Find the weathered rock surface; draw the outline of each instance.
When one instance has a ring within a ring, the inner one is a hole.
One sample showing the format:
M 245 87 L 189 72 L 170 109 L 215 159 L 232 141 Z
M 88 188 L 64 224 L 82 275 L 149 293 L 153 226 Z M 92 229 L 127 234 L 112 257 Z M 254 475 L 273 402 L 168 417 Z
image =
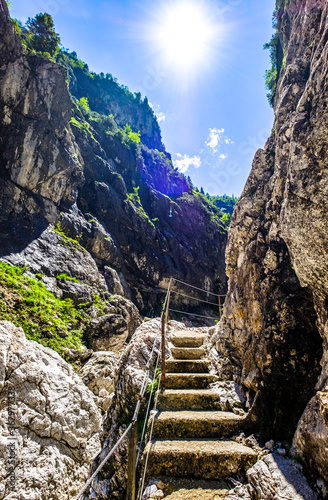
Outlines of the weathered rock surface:
M 316 469 L 321 477 L 328 483 L 328 456 L 327 452 L 328 434 L 328 391 L 323 392 L 319 391 L 311 400 L 307 406 L 299 422 L 293 441 L 293 454 L 300 454 L 311 467 Z
M 317 496 L 309 486 L 305 478 L 294 463 L 290 459 L 282 458 L 276 453 L 267 455 L 247 471 L 247 475 L 248 485 L 239 485 L 231 491 L 227 497 L 227 500 L 251 499 L 256 500 L 316 500 Z
M 160 307 L 163 297 L 158 288 L 166 287 L 172 275 L 211 291 L 223 291 L 226 287 L 224 260 L 227 232 L 220 220 L 220 214 L 200 195 L 194 194 L 185 177 L 174 169 L 170 156 L 162 145 L 159 126 L 148 104 L 128 95 L 117 85 L 99 77 L 94 79 L 80 68 L 71 66 L 67 76 L 63 67 L 44 58 L 27 54 L 8 16 L 0 12 L 0 133 L 2 140 L 0 147 L 0 256 L 10 259 L 15 254 L 15 261 L 36 267 L 43 266 L 45 276 L 53 277 L 53 251 L 48 245 L 41 251 L 48 226 L 58 224 L 62 233 L 80 244 L 87 251 L 79 261 L 82 267 L 89 267 L 83 274 L 101 281 L 108 293 L 121 295 L 131 299 L 147 316 Z M 131 140 L 128 145 L 122 138 L 121 123 L 127 123 L 141 131 L 141 142 L 139 146 Z M 76 294 L 78 286 L 65 284 L 64 294 L 74 299 L 77 304 L 88 298 L 87 289 Z M 84 115 L 76 98 L 89 97 L 92 111 L 97 116 Z M 115 132 L 108 129 L 108 113 L 114 113 Z M 31 245 L 38 250 L 36 259 L 30 252 Z M 87 284 L 91 284 L 78 273 L 75 277 Z M 65 260 L 57 274 L 66 272 Z M 98 270 L 90 273 L 90 260 Z M 69 80 L 70 93 L 67 86 L 66 75 Z M 169 218 L 170 208 L 175 217 Z
M 72 369 L 58 354 L 32 341 L 26 340 L 23 330 L 8 322 L 0 322 L 0 413 L 1 439 L 0 498 L 6 499 L 38 500 L 42 498 L 57 500 L 67 500 L 73 497 L 83 485 L 90 461 L 100 450 L 100 439 L 101 417 L 94 400 L 94 396 Z M 11 433 L 15 439 L 16 462 L 15 467 L 15 491 L 10 492 L 8 488 L 8 444 Z M 8 391 L 11 395 L 10 406 L 15 429 L 8 425 Z
M 99 352 L 94 353 L 80 371 L 80 375 L 83 381 L 95 395 L 99 396 L 100 390 L 105 389 L 111 395 L 115 389 L 115 373 L 118 367 L 120 357 L 113 352 L 103 352 L 99 351 Z
M 301 420 L 294 442 L 299 454 L 305 458 L 308 470 L 318 477 L 326 476 L 327 460 L 323 453 L 323 442 L 327 429 L 324 417 L 326 404 L 319 403 L 321 396 L 315 396 L 316 390 L 326 392 L 328 377 L 327 323 L 328 275 L 327 271 L 328 225 L 327 198 L 328 191 L 326 102 L 328 93 L 326 74 L 328 70 L 327 61 L 328 6 L 325 0 L 292 0 L 278 3 L 278 30 L 285 57 L 281 71 L 274 103 L 275 117 L 273 132 L 264 149 L 256 153 L 251 172 L 234 214 L 226 253 L 229 288 L 223 319 L 212 339 L 212 347 L 221 357 L 228 356 L 235 366 L 233 377 L 247 389 L 249 406 L 253 405 L 248 419 L 261 426 L 262 432 L 268 436 L 291 439 L 306 405 L 309 405 Z
M 140 315 L 136 306 L 126 299 L 122 297 L 114 297 L 111 301 L 111 306 L 113 311 L 118 311 L 115 313 L 110 313 L 96 319 L 92 320 L 86 329 L 84 334 L 88 347 L 96 351 L 112 351 L 118 354 L 130 339 L 135 330 L 141 323 Z
M 115 391 L 111 406 L 108 411 L 103 436 L 103 448 L 99 460 L 94 465 L 94 469 L 115 444 L 123 433 L 127 424 L 131 421 L 142 385 L 145 379 L 146 370 L 149 359 L 151 359 L 151 370 L 146 384 L 151 384 L 160 347 L 160 320 L 157 319 L 145 322 L 138 328 L 121 356 L 114 380 Z M 125 440 L 103 470 L 95 480 L 88 498 L 95 498 L 91 495 L 96 492 L 98 500 L 105 500 L 109 497 L 121 499 L 126 495 L 127 467 L 127 440 Z M 140 416 L 141 421 L 145 412 L 149 394 L 146 394 L 146 399 L 142 401 Z
M 77 194 L 77 187 L 83 179 L 81 159 L 70 128 L 71 108 L 70 97 L 62 70 L 59 66 L 45 59 L 25 55 L 25 51 L 17 35 L 13 23 L 5 21 L 5 17 L 1 12 L 0 35 L 1 42 L 0 95 L 1 107 L 0 111 L 1 143 L 1 174 L 7 173 L 9 178 L 14 184 L 58 205 L 63 201 L 75 201 Z

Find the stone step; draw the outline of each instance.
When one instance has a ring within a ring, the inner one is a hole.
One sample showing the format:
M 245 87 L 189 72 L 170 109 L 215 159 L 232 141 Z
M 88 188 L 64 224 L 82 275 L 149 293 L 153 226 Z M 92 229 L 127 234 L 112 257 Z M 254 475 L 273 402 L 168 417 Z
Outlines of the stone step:
M 174 347 L 175 348 L 171 348 L 172 353 L 174 358 L 180 360 L 198 360 L 205 356 L 205 351 L 202 347 L 198 348 Z
M 166 500 L 223 500 L 229 493 L 229 487 L 225 481 L 202 480 L 183 478 L 177 478 L 162 476 L 158 476 L 152 480 L 152 484 L 155 484 L 159 489 L 163 491 Z
M 145 453 L 150 452 L 147 470 L 149 477 L 160 475 L 179 477 L 210 479 L 214 479 L 218 480 L 227 478 L 236 473 L 243 473 L 249 468 L 253 466 L 257 459 L 257 453 L 249 448 L 233 441 L 199 440 L 186 439 L 188 440 L 156 440 L 146 446 Z
M 219 376 L 207 374 L 197 373 L 167 373 L 165 380 L 165 387 L 168 389 L 189 389 L 200 389 L 207 388 L 210 383 L 213 383 L 219 380 Z
M 240 416 L 236 415 L 232 412 L 210 411 L 183 411 L 179 412 L 163 411 L 155 417 L 154 433 L 154 437 L 159 438 L 207 438 L 214 437 L 221 438 L 230 436 L 239 430 L 244 419 Z
M 166 373 L 208 373 L 209 362 L 204 360 L 167 360 L 165 364 L 166 366 Z
M 158 401 L 158 409 L 162 411 L 171 411 L 194 410 L 220 410 L 220 396 L 216 393 L 210 390 L 202 389 L 204 390 L 182 389 L 177 390 L 173 389 L 168 389 L 160 393 Z
M 170 333 L 170 339 L 174 346 L 179 347 L 185 347 L 194 348 L 201 347 L 204 341 L 204 335 L 196 333 L 191 332 L 187 332 L 179 331 L 181 332 Z

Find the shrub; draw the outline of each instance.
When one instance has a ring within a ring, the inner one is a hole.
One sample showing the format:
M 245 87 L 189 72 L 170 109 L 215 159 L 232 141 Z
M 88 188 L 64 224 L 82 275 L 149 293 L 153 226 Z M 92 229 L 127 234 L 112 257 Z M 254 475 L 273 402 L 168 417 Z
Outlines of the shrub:
M 90 110 L 89 102 L 87 97 L 83 97 L 78 101 L 80 106 L 81 107 L 85 110 L 89 112 Z
M 138 132 L 133 132 L 131 128 L 127 123 L 124 130 L 125 133 L 129 138 L 131 140 L 137 144 L 139 144 L 141 139 L 140 138 L 140 131 Z

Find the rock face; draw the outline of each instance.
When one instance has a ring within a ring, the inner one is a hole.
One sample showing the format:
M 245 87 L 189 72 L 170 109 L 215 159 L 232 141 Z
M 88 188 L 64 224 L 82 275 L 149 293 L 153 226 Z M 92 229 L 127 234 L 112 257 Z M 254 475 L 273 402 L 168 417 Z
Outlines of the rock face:
M 98 396 L 102 389 L 104 389 L 110 394 L 114 392 L 115 388 L 115 374 L 119 361 L 119 356 L 113 352 L 103 351 L 95 352 L 80 371 L 80 375 L 83 381 L 89 388 L 92 392 Z
M 216 334 L 212 338 L 213 346 L 220 355 L 228 355 L 235 365 L 235 376 L 248 390 L 249 404 L 256 398 L 250 414 L 261 425 L 264 435 L 271 427 L 275 433 L 290 439 L 305 408 L 309 402 L 293 441 L 297 451 L 306 461 L 308 469 L 315 475 L 327 478 L 327 453 L 323 453 L 323 442 L 327 433 L 327 399 L 321 395 L 326 393 L 328 381 L 328 322 L 328 281 L 327 277 L 328 219 L 327 205 L 328 185 L 327 154 L 327 122 L 326 103 L 328 92 L 326 76 L 327 70 L 327 1 L 291 0 L 278 3 L 278 28 L 285 55 L 275 98 L 275 119 L 273 132 L 264 149 L 257 152 L 250 175 L 234 214 L 226 253 L 229 288 L 223 319 Z M 315 396 L 317 390 L 323 391 Z
M 100 450 L 100 437 L 101 417 L 92 393 L 75 373 L 70 365 L 63 361 L 59 355 L 35 342 L 26 340 L 23 330 L 8 322 L 0 322 L 0 413 L 1 439 L 0 498 L 34 500 L 45 498 L 60 500 L 67 500 L 75 495 L 83 485 L 90 461 Z M 13 442 L 14 446 L 12 454 L 16 460 L 14 469 L 15 481 L 15 492 L 9 489 L 8 453 Z
M 227 500 L 259 500 L 263 499 L 268 500 L 316 500 L 317 496 L 308 485 L 305 478 L 290 459 L 280 457 L 276 453 L 267 455 L 247 471 L 247 479 L 249 484 L 245 486 L 239 485 L 226 496 Z
M 223 259 L 228 234 L 220 219 L 220 213 L 198 193 L 194 192 L 184 176 L 176 171 L 162 143 L 159 125 L 148 103 L 119 86 L 112 77 L 92 76 L 82 63 L 62 51 L 58 56 L 58 64 L 26 52 L 6 12 L 0 11 L 0 137 L 0 257 L 34 267 L 40 266 L 46 277 L 54 277 L 53 268 L 57 267 L 57 274 L 67 272 L 66 260 L 54 254 L 48 239 L 47 249 L 43 248 L 45 232 L 51 233 L 55 225 L 60 234 L 78 242 L 86 251 L 76 267 L 83 268 L 86 259 L 88 269 L 83 272 L 91 277 L 85 283 L 92 281 L 93 274 L 105 290 L 132 300 L 144 314 L 150 315 L 161 306 L 162 296 L 158 289 L 166 287 L 172 275 L 209 291 L 222 292 L 227 288 Z M 91 290 L 66 282 L 62 289 L 65 297 L 73 298 L 77 305 L 89 300 Z M 141 142 L 133 141 L 123 129 L 127 123 L 136 135 L 141 134 Z M 76 99 L 88 97 L 91 109 L 87 111 Z M 42 253 L 43 263 L 31 254 L 31 247 Z M 90 260 L 96 270 L 90 274 Z M 72 272 L 70 276 L 81 279 Z

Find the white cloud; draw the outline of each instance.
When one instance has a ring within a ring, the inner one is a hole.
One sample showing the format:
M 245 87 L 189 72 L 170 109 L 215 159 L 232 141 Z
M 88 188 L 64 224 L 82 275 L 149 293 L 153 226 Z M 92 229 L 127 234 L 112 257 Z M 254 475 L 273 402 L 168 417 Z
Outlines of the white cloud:
M 162 112 L 161 112 L 157 114 L 157 119 L 159 123 L 161 122 L 165 122 L 166 118 L 166 115 Z
M 224 128 L 220 129 L 216 128 L 210 128 L 209 131 L 209 136 L 206 142 L 204 143 L 210 148 L 211 148 L 213 153 L 216 153 L 222 143 L 227 144 L 225 145 L 233 144 L 233 141 L 229 138 L 228 137 L 223 135 L 225 131 L 225 129 Z
M 222 154 L 218 157 L 222 160 L 223 160 L 227 158 L 229 156 L 225 154 Z
M 209 131 L 209 137 L 206 143 L 204 143 L 214 151 L 212 152 L 217 152 L 218 146 L 221 141 L 222 134 L 223 134 L 225 130 L 223 129 L 210 128 Z
M 175 167 L 182 173 L 186 173 L 189 169 L 190 167 L 199 168 L 201 165 L 201 158 L 198 156 L 190 157 L 187 155 L 182 155 L 178 153 L 175 155 L 179 158 L 173 161 Z
M 150 107 L 152 108 L 157 118 L 158 123 L 163 122 L 165 122 L 166 118 L 166 115 L 162 112 L 160 110 L 160 105 L 156 104 L 151 104 L 153 103 L 149 102 Z

